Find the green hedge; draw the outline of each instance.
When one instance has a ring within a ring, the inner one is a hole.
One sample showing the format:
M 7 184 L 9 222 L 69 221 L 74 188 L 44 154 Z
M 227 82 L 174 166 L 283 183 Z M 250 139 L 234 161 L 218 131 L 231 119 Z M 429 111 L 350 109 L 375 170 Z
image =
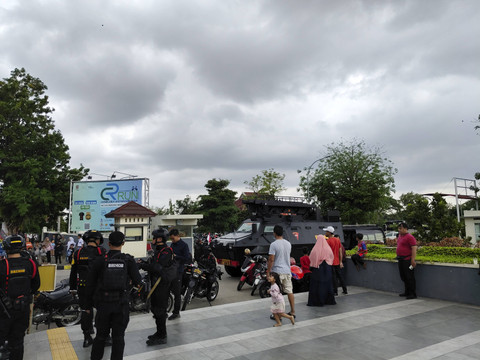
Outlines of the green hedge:
M 480 259 L 480 248 L 448 247 L 438 247 L 424 246 L 418 248 L 416 260 L 420 263 L 424 262 L 427 263 L 433 263 L 437 262 L 444 263 L 455 263 L 472 264 L 474 258 Z M 367 259 L 373 259 L 396 260 L 396 247 L 388 247 L 383 245 L 371 244 L 367 245 L 368 250 Z M 352 255 L 356 253 L 356 249 L 347 250 L 347 255 Z

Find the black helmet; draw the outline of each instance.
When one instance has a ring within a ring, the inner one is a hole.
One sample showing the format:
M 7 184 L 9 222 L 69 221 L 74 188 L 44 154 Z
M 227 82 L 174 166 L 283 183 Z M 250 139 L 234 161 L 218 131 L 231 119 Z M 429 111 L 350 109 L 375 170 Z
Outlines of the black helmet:
M 22 249 L 26 248 L 26 243 L 24 238 L 22 236 L 18 235 L 13 235 L 11 236 L 7 236 L 3 242 L 3 246 L 4 250 L 8 253 L 20 253 Z
M 152 232 L 152 238 L 154 239 L 161 238 L 163 242 L 166 242 L 169 235 L 169 231 L 163 228 L 159 228 L 161 229 L 157 229 Z
M 101 233 L 99 231 L 95 230 L 89 230 L 83 234 L 82 239 L 86 242 L 88 242 L 93 240 L 89 240 L 92 239 L 94 240 L 92 241 L 100 240 L 100 245 L 103 244 L 103 237 Z
M 125 236 L 122 232 L 118 231 L 113 231 L 109 236 L 109 243 L 115 246 L 120 246 L 124 242 Z

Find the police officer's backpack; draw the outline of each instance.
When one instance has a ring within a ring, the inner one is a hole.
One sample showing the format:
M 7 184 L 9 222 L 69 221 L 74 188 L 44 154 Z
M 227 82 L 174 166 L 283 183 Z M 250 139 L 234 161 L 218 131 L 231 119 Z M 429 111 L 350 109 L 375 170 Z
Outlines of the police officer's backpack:
M 85 287 L 88 275 L 90 264 L 96 257 L 96 256 L 100 256 L 104 254 L 105 250 L 100 247 L 96 247 L 97 254 L 94 255 L 92 251 L 88 248 L 80 248 L 77 252 L 75 261 L 76 261 L 78 269 L 78 287 Z
M 128 271 L 127 264 L 127 255 L 122 253 L 117 253 L 109 258 L 106 254 L 105 257 L 105 262 L 101 290 L 101 297 L 103 301 L 110 302 L 118 301 L 123 298 L 127 288 Z
M 31 280 L 36 276 L 37 268 L 35 262 L 31 259 L 25 259 L 20 263 L 16 261 L 14 263 L 10 263 L 7 259 L 3 259 L 6 263 L 5 295 L 12 299 L 14 309 L 23 311 L 31 300 Z M 33 270 L 31 274 L 29 273 L 28 266 L 29 262 L 32 264 Z

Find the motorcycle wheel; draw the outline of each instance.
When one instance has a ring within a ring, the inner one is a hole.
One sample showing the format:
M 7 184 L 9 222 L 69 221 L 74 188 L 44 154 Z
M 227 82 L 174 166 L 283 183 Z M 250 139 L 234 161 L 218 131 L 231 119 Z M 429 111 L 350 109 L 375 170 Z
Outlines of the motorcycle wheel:
M 77 303 L 72 303 L 62 310 L 62 316 L 60 319 L 56 319 L 55 322 L 58 327 L 66 327 L 75 325 L 81 322 L 81 311 L 82 311 L 79 304 Z
M 210 290 L 207 294 L 207 297 L 208 301 L 214 301 L 216 298 L 218 294 L 219 290 L 219 284 L 217 280 L 215 280 L 212 284 Z
M 246 280 L 240 280 L 237 286 L 237 291 L 241 291 L 242 287 L 243 289 L 243 285 L 244 285 Z
M 167 313 L 171 312 L 173 308 L 174 304 L 174 298 L 172 293 L 170 292 L 169 294 L 167 306 Z
M 184 311 L 186 308 L 187 304 L 189 304 L 193 296 L 193 288 L 188 288 L 185 296 L 183 302 L 182 306 L 181 311 Z
M 259 291 L 260 297 L 263 298 L 270 297 L 270 293 L 269 295 L 267 292 L 270 288 L 270 283 L 268 282 L 266 282 L 260 286 Z

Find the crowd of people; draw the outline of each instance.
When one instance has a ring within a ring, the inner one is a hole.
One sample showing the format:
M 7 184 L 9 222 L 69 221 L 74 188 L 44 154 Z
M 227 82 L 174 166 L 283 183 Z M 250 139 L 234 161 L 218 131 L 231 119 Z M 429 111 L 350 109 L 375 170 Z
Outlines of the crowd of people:
M 344 295 L 349 294 L 343 274 L 343 263 L 345 259 L 345 250 L 339 238 L 333 234 L 335 230 L 331 225 L 323 229 L 326 235 L 317 235 L 315 244 L 309 254 L 307 248 L 303 248 L 303 256 L 299 259 L 303 272 L 309 275 L 309 289 L 307 306 L 320 306 L 337 304 L 335 298 L 338 294 L 337 290 L 340 286 Z M 295 302 L 292 287 L 290 264 L 291 248 L 291 243 L 283 238 L 283 228 L 279 225 L 275 225 L 274 230 L 275 241 L 270 245 L 268 263 L 267 278 L 271 285 L 270 293 L 272 298 L 271 319 L 276 320 L 275 327 L 281 326 L 281 317 L 290 319 L 293 325 L 295 321 Z M 401 223 L 398 228 L 399 232 L 397 251 L 397 257 L 400 277 L 405 286 L 405 291 L 398 295 L 414 300 L 417 296 L 414 270 L 416 266 L 415 260 L 417 247 L 415 238 L 408 231 L 407 223 Z M 362 233 L 356 233 L 357 250 L 351 259 L 357 270 L 366 269 L 364 258 L 368 251 Z M 290 305 L 290 312 L 286 313 L 284 299 L 279 294 L 286 294 Z
M 122 359 L 125 345 L 124 336 L 129 320 L 129 307 L 127 291 L 129 282 L 138 287 L 144 286 L 139 270 L 148 271 L 152 289 L 149 294 L 156 331 L 145 340 L 148 346 L 167 344 L 166 321 L 179 318 L 180 288 L 184 264 L 192 260 L 188 247 L 181 239 L 177 229 L 159 229 L 152 232 L 152 245 L 153 255 L 146 260 L 136 260 L 128 254 L 122 253 L 122 248 L 125 243 L 125 235 L 118 231 L 111 232 L 108 238 L 109 252 L 102 246 L 104 239 L 100 231 L 88 230 L 78 242 L 68 241 L 66 253 L 71 266 L 70 279 L 70 290 L 77 293 L 82 311 L 81 326 L 84 336 L 84 347 L 92 346 L 91 359 L 102 359 L 105 346 L 112 346 L 111 359 Z M 0 358 L 7 353 L 10 359 L 23 359 L 23 339 L 28 325 L 29 307 L 40 284 L 37 259 L 51 263 L 53 254 L 56 263 L 61 263 L 65 250 L 61 235 L 51 241 L 47 236 L 41 244 L 37 243 L 26 253 L 26 241 L 22 236 L 14 235 L 6 238 L 2 243 L 8 258 L 0 260 L 0 300 L 2 306 L 0 310 Z M 306 248 L 300 261 L 302 269 L 309 273 L 310 281 L 307 306 L 335 305 L 338 287 L 341 286 L 344 295 L 348 294 L 343 272 L 344 249 L 332 226 L 324 228 L 325 235 L 318 235 L 315 244 L 309 254 Z M 271 286 L 269 291 L 272 299 L 271 317 L 275 322 L 275 327 L 282 326 L 281 319 L 286 317 L 294 326 L 296 317 L 290 263 L 292 244 L 283 238 L 284 228 L 276 224 L 273 230 L 275 241 L 270 244 L 268 255 L 267 278 Z M 400 277 L 405 285 L 405 291 L 399 295 L 409 299 L 417 298 L 414 271 L 416 264 L 416 240 L 408 231 L 407 225 L 403 222 L 399 227 L 397 254 Z M 358 271 L 366 266 L 364 260 L 367 250 L 362 234 L 357 234 L 357 251 L 352 260 Z M 173 313 L 168 319 L 167 307 L 170 290 L 176 295 Z M 286 312 L 283 293 L 287 295 L 290 311 Z M 94 307 L 97 309 L 95 318 L 96 336 L 93 324 Z M 167 239 L 172 240 L 172 246 L 167 246 Z

